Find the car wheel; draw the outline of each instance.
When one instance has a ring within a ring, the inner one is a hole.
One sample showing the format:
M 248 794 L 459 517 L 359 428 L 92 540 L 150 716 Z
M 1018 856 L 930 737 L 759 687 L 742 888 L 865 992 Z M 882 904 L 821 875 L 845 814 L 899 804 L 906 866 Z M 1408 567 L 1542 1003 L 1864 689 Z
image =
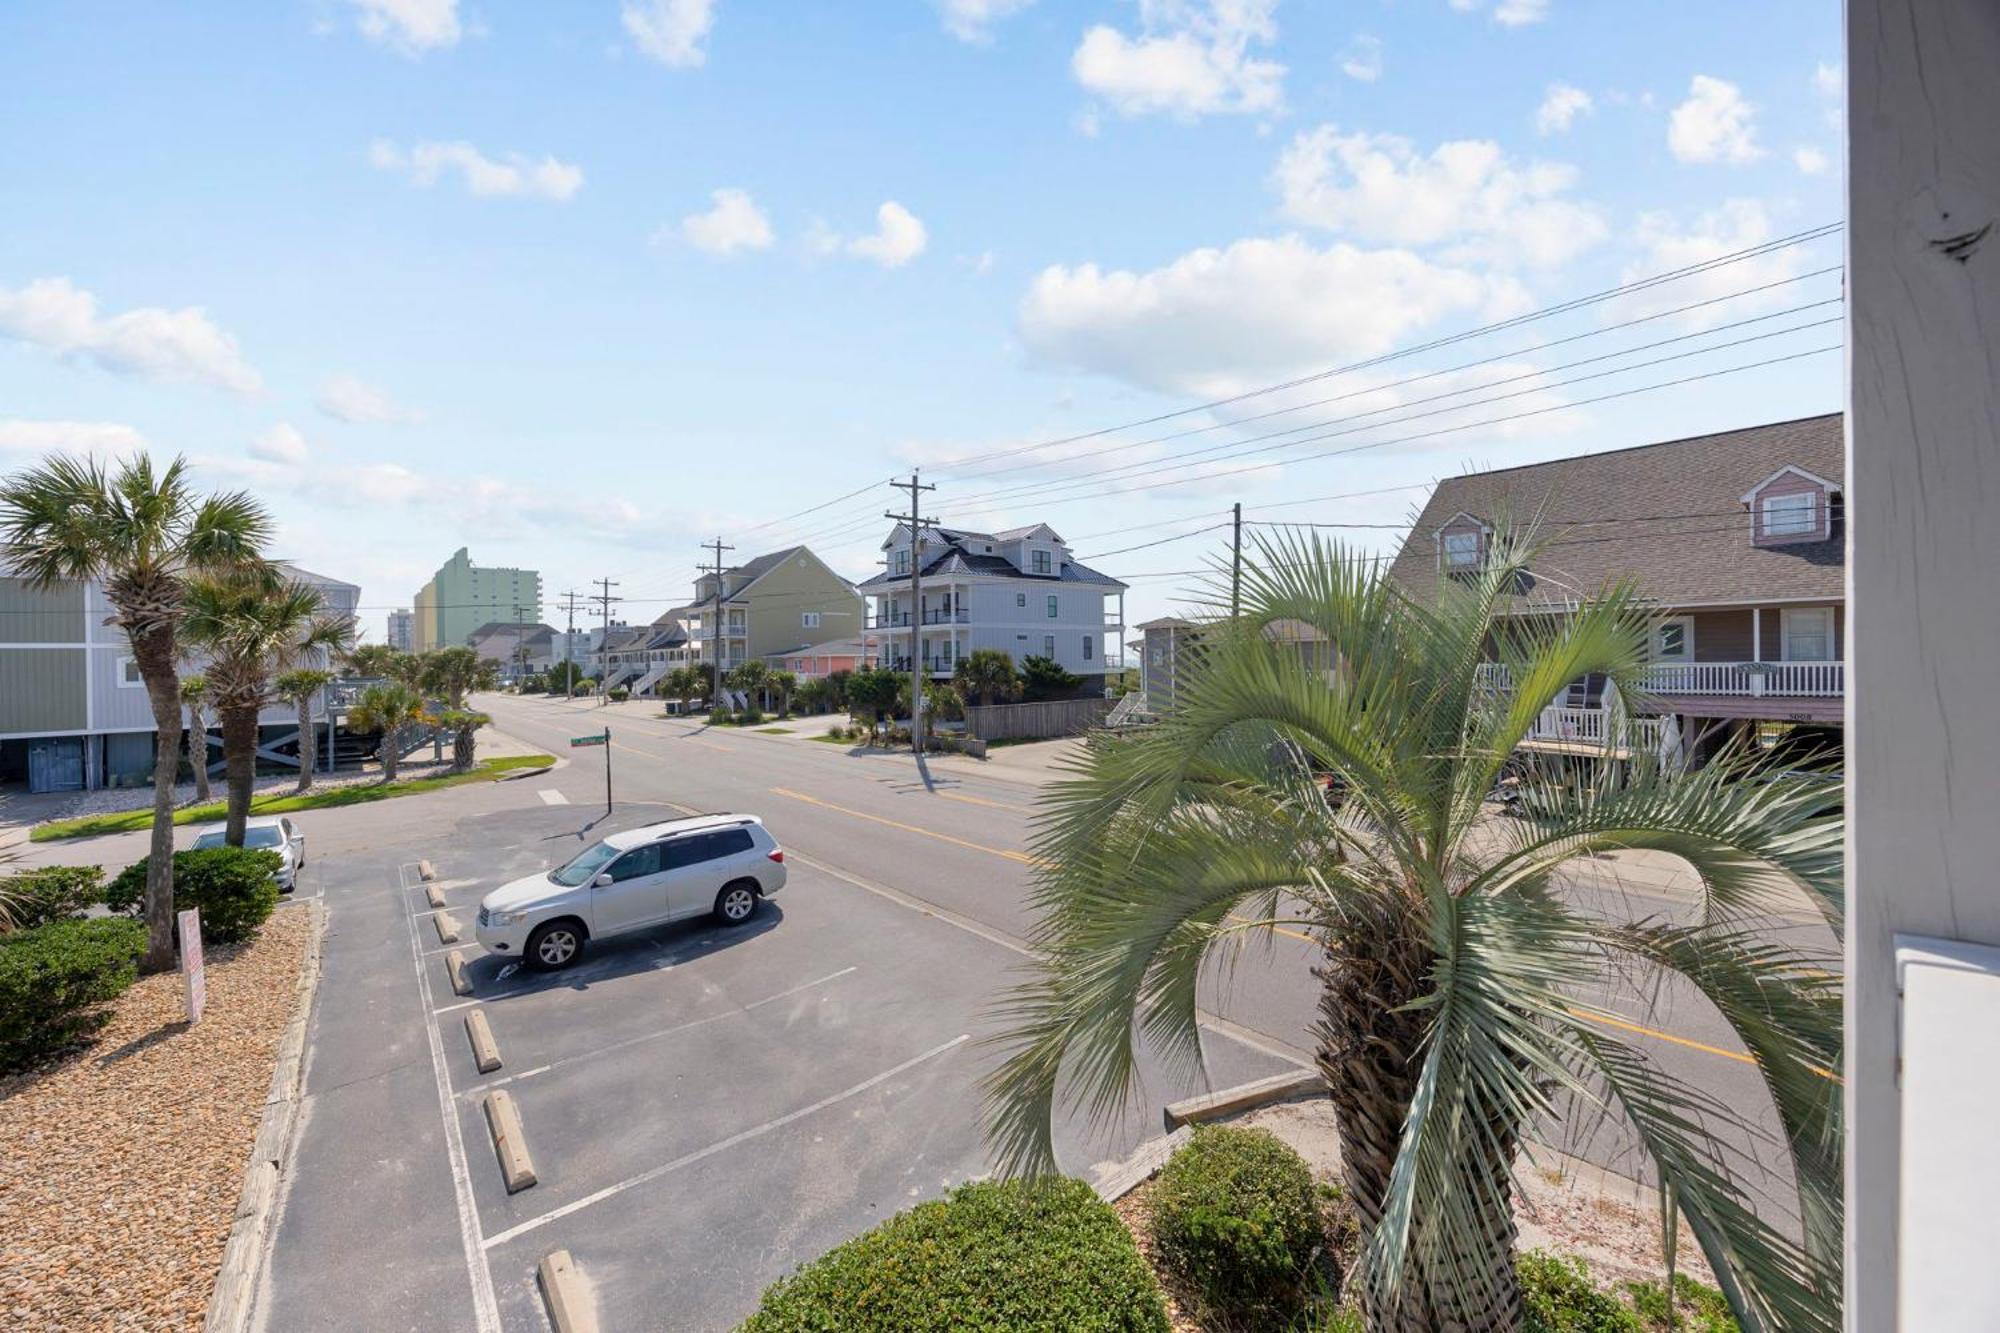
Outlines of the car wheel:
M 726 885 L 718 895 L 714 908 L 714 916 L 724 925 L 739 926 L 748 922 L 756 912 L 759 895 L 755 883 L 749 880 L 739 880 Z
M 583 949 L 584 935 L 580 926 L 572 920 L 558 920 L 544 923 L 530 933 L 523 954 L 523 960 L 529 968 L 539 971 L 553 971 L 568 967 L 576 961 Z

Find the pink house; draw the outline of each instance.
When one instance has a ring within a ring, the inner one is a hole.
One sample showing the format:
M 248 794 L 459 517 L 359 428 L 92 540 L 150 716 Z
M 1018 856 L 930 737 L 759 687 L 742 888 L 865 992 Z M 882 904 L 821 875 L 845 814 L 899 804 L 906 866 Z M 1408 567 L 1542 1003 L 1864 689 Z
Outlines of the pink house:
M 772 668 L 792 671 L 802 680 L 825 677 L 839 671 L 853 671 L 877 662 L 877 645 L 873 637 L 838 640 L 767 655 L 766 660 Z

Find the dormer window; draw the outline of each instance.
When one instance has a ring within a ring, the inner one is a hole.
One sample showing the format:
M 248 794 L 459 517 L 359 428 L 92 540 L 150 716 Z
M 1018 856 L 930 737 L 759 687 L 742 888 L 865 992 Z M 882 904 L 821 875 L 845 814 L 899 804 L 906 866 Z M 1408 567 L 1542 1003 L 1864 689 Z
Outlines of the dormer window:
M 1771 474 L 1741 498 L 1752 514 L 1752 543 L 1760 546 L 1825 541 L 1832 536 L 1834 506 L 1840 490 L 1839 484 L 1790 464 Z
M 1053 573 L 1052 564 L 1052 553 L 1045 549 L 1036 549 L 1031 552 L 1031 573 L 1038 575 L 1049 575 Z
M 1476 530 L 1445 533 L 1443 539 L 1443 555 L 1445 566 L 1454 571 L 1475 569 L 1479 561 L 1480 533 Z
M 894 551 L 892 555 L 892 568 L 894 573 L 900 575 L 909 574 L 911 555 L 907 548 Z
M 1807 491 L 1790 494 L 1765 495 L 1760 502 L 1761 534 L 1768 538 L 1797 538 L 1817 535 L 1820 525 L 1818 491 Z

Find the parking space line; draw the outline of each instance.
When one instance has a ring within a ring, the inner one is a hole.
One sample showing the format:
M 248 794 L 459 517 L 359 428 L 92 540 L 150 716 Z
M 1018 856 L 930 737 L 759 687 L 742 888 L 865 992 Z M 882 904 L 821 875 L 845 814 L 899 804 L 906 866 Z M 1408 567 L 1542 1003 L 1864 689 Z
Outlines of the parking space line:
M 662 1177 L 860 1095 L 916 1067 L 956 1049 L 971 1039 L 969 1034 L 963 1034 L 839 1092 L 606 1187 L 487 1238 L 481 1244 L 488 1250 L 571 1214 Z
M 907 832 L 1025 864 L 1034 864 L 1034 858 L 1025 853 L 986 845 L 836 804 L 783 787 L 771 787 L 772 793 Z
M 414 917 L 405 920 L 424 1018 L 425 1030 L 439 1102 L 469 1282 L 472 1289 L 474 1321 L 481 1333 L 499 1333 L 501 1327 L 496 1296 L 487 1259 L 462 1138 L 458 1109 L 451 1087 L 438 1028 L 428 1017 L 433 1010 L 430 984 Z M 397 868 L 400 885 L 408 890 L 410 862 Z
M 828 983 L 858 971 L 856 966 L 849 967 L 763 998 L 720 1013 L 670 1026 L 561 1058 L 551 1063 L 491 1082 L 460 1095 L 470 1097 L 491 1089 L 678 1033 L 738 1016 Z
M 554 788 L 544 788 L 537 791 L 538 796 L 545 804 L 553 806 L 569 804 L 569 799 L 563 792 Z

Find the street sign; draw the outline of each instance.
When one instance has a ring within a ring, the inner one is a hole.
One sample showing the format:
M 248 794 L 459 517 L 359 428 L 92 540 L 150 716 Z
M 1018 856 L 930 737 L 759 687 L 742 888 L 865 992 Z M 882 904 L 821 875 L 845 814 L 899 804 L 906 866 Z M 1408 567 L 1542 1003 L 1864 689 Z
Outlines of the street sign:
M 604 745 L 608 742 L 608 731 L 603 734 L 571 738 L 570 742 L 571 748 Z
M 180 943 L 180 968 L 184 983 L 186 1020 L 192 1026 L 200 1021 L 205 1004 L 205 973 L 199 913 L 199 909 L 188 909 L 178 912 Z

